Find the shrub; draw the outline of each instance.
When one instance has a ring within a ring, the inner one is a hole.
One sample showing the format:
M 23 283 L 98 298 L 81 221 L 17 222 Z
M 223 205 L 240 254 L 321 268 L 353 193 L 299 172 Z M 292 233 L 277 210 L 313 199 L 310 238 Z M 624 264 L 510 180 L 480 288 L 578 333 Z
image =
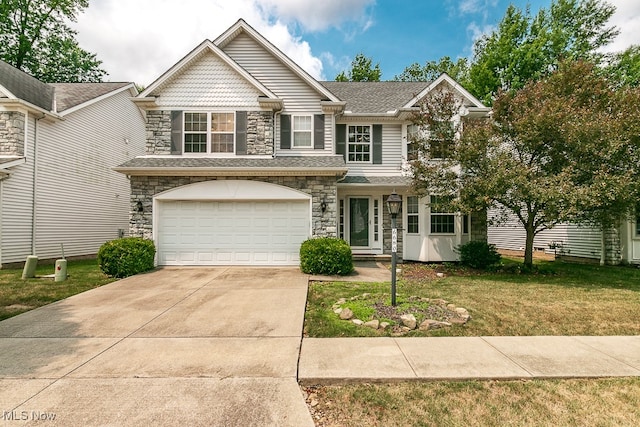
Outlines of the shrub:
M 353 262 L 351 249 L 347 242 L 341 239 L 326 237 L 309 239 L 303 242 L 300 249 L 300 265 L 303 272 L 309 274 L 340 275 L 347 275 L 353 271 Z
M 497 251 L 495 245 L 482 241 L 471 241 L 457 247 L 457 250 L 460 255 L 460 261 L 462 265 L 477 269 L 488 269 L 500 263 L 501 259 L 501 255 Z
M 152 240 L 147 240 L 137 237 L 127 237 L 106 242 L 100 248 L 97 255 L 97 260 L 101 270 L 107 275 L 118 278 L 122 278 L 134 275 L 154 268 L 155 245 Z

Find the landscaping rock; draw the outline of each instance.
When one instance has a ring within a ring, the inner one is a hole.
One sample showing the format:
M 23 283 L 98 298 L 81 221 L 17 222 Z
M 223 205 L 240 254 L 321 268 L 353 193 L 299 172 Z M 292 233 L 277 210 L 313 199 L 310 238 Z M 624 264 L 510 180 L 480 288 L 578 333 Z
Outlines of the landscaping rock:
M 380 325 L 380 324 L 379 320 L 375 319 L 364 323 L 364 326 L 374 329 L 378 329 Z
M 437 272 L 439 273 L 436 273 L 436 276 L 439 278 L 444 278 L 445 276 L 445 274 L 441 272 Z
M 334 308 L 334 313 L 340 315 L 342 313 L 343 309 L 341 308 L 336 308 L 335 310 Z
M 353 319 L 352 322 L 357 325 L 360 326 L 364 324 L 364 322 L 362 320 L 358 319 Z
M 347 308 L 344 308 L 339 315 L 341 320 L 347 320 L 351 319 L 354 315 L 354 314 L 351 309 Z
M 407 314 L 400 316 L 401 322 L 402 320 L 403 325 L 411 329 L 415 329 L 417 324 L 417 320 L 413 314 Z
M 379 328 L 384 330 L 388 328 L 390 326 L 389 322 L 382 322 L 379 324 Z
M 428 330 L 437 329 L 448 326 L 452 326 L 452 324 L 448 322 L 442 322 L 431 319 L 426 320 L 420 324 L 419 329 L 422 330 Z

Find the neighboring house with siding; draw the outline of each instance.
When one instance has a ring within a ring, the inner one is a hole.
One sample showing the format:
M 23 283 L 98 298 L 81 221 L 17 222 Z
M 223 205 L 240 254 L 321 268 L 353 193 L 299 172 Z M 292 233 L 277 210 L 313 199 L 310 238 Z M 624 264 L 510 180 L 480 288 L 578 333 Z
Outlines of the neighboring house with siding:
M 382 255 L 391 252 L 390 218 L 385 199 L 395 190 L 403 199 L 403 209 L 399 219 L 399 253 L 405 260 L 452 261 L 458 257 L 453 248 L 469 240 L 486 239 L 486 214 L 469 217 L 432 208 L 428 198 L 419 198 L 410 192 L 410 181 L 402 172 L 409 154 L 407 134 L 420 100 L 432 90 L 443 87 L 454 92 L 464 102 L 464 114 L 485 115 L 490 111 L 446 74 L 431 82 L 318 82 L 245 22 L 240 20 L 213 41 L 206 40 L 156 80 L 133 101 L 147 114 L 146 153 L 114 168 L 131 179 L 130 234 L 154 239 L 157 247 L 157 262 L 161 265 L 214 265 L 218 264 L 297 265 L 301 241 L 314 236 L 332 236 L 346 239 L 355 254 Z
M 144 153 L 145 133 L 143 112 L 130 101 L 138 93 L 132 83 L 102 83 L 48 84 L 41 82 L 0 60 L 0 265 L 24 261 L 28 255 L 35 254 L 41 259 L 61 257 L 61 243 L 67 256 L 95 255 L 101 244 L 117 237 L 128 229 L 130 190 L 128 179 L 121 174 L 114 172 L 112 168 L 133 156 Z
M 604 232 L 598 228 L 570 223 L 561 223 L 550 229 L 544 230 L 537 235 L 534 240 L 534 249 L 566 258 L 588 259 L 607 264 L 617 264 L 624 262 L 635 264 L 640 264 L 640 214 L 634 220 L 625 221 L 616 229 L 611 229 Z M 515 218 L 511 219 L 499 225 L 489 225 L 488 230 L 488 241 L 501 249 L 518 250 L 524 250 L 526 232 L 523 227 Z

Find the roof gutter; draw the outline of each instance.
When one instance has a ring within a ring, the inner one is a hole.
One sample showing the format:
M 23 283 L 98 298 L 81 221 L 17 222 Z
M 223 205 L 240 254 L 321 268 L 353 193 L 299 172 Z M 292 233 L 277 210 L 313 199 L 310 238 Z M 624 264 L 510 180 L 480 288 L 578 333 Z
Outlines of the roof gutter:
M 148 167 L 114 167 L 114 171 L 131 176 L 340 176 L 347 173 L 347 168 L 329 168 L 325 167 L 321 168 L 288 168 L 284 169 L 275 167 L 271 168 L 257 168 L 253 167 L 237 168 L 211 167 L 174 167 L 170 168 Z
M 5 107 L 9 109 L 23 108 L 43 115 L 43 118 L 47 117 L 48 118 L 56 120 L 64 120 L 62 116 L 51 111 L 48 111 L 42 108 L 23 100 L 19 99 L 14 99 L 0 98 L 0 107 Z

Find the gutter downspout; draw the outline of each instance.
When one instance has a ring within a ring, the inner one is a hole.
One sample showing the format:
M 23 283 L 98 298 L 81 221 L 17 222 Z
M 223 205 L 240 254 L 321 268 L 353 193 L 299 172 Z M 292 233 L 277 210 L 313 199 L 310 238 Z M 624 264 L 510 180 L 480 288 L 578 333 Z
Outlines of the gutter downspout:
M 38 123 L 44 116 L 35 119 L 34 124 L 33 158 L 33 169 L 32 192 L 32 207 L 31 230 L 31 255 L 36 255 L 36 232 L 37 206 L 36 201 L 37 191 L 37 150 L 38 128 Z M 27 138 L 25 135 L 25 139 Z

